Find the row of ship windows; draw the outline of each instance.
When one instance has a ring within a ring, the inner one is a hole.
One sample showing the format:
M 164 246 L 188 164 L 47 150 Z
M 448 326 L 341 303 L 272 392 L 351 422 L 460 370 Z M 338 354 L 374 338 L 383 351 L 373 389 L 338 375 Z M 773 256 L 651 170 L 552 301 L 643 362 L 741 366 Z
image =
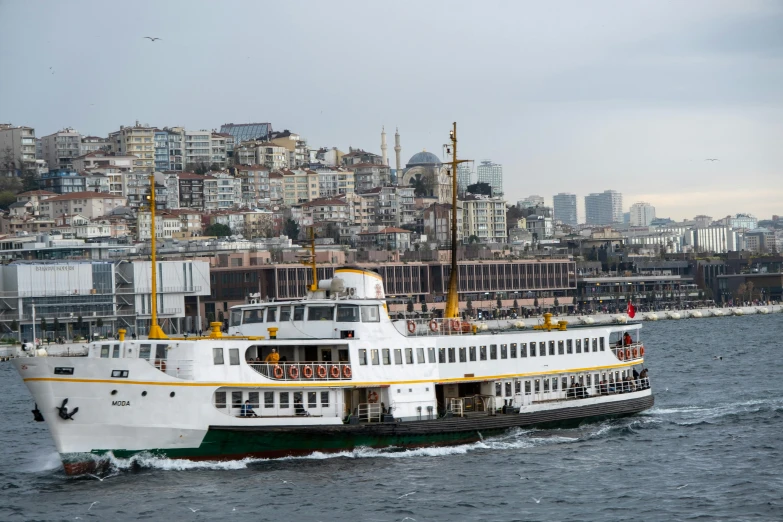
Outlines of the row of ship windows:
M 299 403 L 303 403 L 305 392 L 300 391 L 294 392 L 275 392 L 271 391 L 263 392 L 247 392 L 246 397 L 242 397 L 244 392 L 240 391 L 224 392 L 226 391 L 219 391 L 215 393 L 215 407 L 221 409 L 227 407 L 227 403 L 228 393 L 230 393 L 232 408 L 240 408 L 246 399 L 252 408 L 259 408 L 263 405 L 264 409 L 271 409 L 276 407 L 282 409 L 287 409 L 292 407 L 291 398 L 293 394 L 293 404 Z M 323 408 L 329 407 L 330 401 L 330 395 L 329 391 L 323 391 L 319 392 L 306 392 L 307 399 L 307 408 L 316 408 L 320 405 Z M 261 397 L 261 393 L 263 393 L 263 404 L 259 402 Z
M 495 382 L 495 395 L 498 397 L 511 397 L 516 394 L 521 394 L 522 386 L 524 381 L 524 391 L 525 395 L 530 395 L 531 393 L 554 392 L 558 391 L 559 386 L 562 391 L 566 391 L 570 385 L 576 384 L 581 387 L 598 387 L 601 382 L 611 384 L 620 383 L 627 377 L 631 376 L 631 370 L 621 371 L 574 375 L 548 378 L 538 378 L 530 380 L 513 380 L 513 393 L 512 390 L 512 381 Z
M 521 343 L 481 346 L 460 347 L 441 348 L 437 349 L 437 358 L 435 347 L 427 348 L 427 357 L 425 361 L 425 348 L 416 348 L 416 362 L 422 364 L 426 362 L 433 363 L 449 363 L 517 358 L 551 356 L 578 353 L 589 353 L 592 345 L 592 352 L 605 351 L 605 338 L 592 338 L 592 344 L 590 338 L 561 340 L 557 341 Z M 370 364 L 379 365 L 382 357 L 384 365 L 391 365 L 391 349 L 370 349 Z M 404 348 L 404 359 L 406 364 L 414 364 L 413 348 Z M 403 365 L 403 349 L 394 349 L 394 364 Z M 368 365 L 367 349 L 359 349 L 359 365 Z

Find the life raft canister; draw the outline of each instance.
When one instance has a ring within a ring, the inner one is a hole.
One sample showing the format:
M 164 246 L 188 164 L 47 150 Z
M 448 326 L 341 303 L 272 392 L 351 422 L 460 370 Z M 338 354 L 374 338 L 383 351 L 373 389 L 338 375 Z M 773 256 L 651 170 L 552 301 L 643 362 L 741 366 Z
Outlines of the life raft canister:
M 313 376 L 313 371 L 312 367 L 308 365 L 309 366 L 304 366 L 302 372 L 303 376 L 307 379 L 311 379 Z
M 352 374 L 352 371 L 350 367 L 349 366 L 345 366 L 343 369 L 343 376 L 346 378 L 351 378 Z
M 330 370 L 330 374 L 332 378 L 336 379 L 340 377 L 340 370 L 339 366 L 333 365 Z
M 321 379 L 325 379 L 327 375 L 327 371 L 324 365 L 319 365 L 316 372 L 319 378 Z
M 292 365 L 289 369 L 289 377 L 292 379 L 297 379 L 299 375 L 299 370 L 297 366 Z
M 368 394 L 368 402 L 371 403 L 377 403 L 378 399 L 378 393 L 374 391 L 370 391 Z
M 282 367 L 280 366 L 275 366 L 273 372 L 274 377 L 277 379 L 282 379 L 284 376 L 284 371 Z
M 411 334 L 415 333 L 416 329 L 416 323 L 412 320 L 408 320 L 407 323 L 407 328 L 410 334 L 411 332 Z

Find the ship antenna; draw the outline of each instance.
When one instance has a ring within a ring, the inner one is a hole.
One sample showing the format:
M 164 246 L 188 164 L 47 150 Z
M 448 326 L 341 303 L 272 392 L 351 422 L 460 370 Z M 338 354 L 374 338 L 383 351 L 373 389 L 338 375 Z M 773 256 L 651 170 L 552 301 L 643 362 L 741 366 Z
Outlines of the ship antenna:
M 458 275 L 457 256 L 457 187 L 457 169 L 459 164 L 468 162 L 471 160 L 458 160 L 457 155 L 457 125 L 455 121 L 450 136 L 452 159 L 451 163 L 452 191 L 451 242 L 451 269 L 446 306 L 444 316 L 447 319 L 459 319 Z
M 148 334 L 148 339 L 166 339 L 168 338 L 159 325 L 157 318 L 157 281 L 156 258 L 156 240 L 155 217 L 155 182 L 154 172 L 149 175 L 150 185 L 150 194 L 149 198 L 151 218 L 151 307 L 151 325 Z

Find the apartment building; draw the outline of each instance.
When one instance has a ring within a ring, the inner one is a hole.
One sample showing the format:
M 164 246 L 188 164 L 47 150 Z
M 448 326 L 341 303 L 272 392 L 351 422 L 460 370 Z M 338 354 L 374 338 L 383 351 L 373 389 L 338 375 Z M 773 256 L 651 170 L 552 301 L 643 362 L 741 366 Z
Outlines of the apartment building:
M 106 193 L 86 192 L 77 192 L 53 196 L 41 201 L 39 205 L 41 216 L 55 219 L 65 214 L 80 214 L 91 220 L 109 214 L 114 208 L 127 205 L 127 198 Z
M 225 173 L 217 173 L 204 178 L 204 210 L 209 211 L 234 208 L 242 201 L 241 190 L 241 180 Z
M 283 182 L 283 203 L 287 206 L 291 206 L 313 200 L 318 198 L 320 193 L 319 185 L 320 181 L 319 175 L 317 172 L 309 170 L 281 170 Z
M 0 124 L 0 162 L 0 170 L 6 173 L 13 172 L 18 176 L 24 170 L 31 170 L 39 168 L 36 159 L 36 140 L 34 128 L 28 127 L 15 127 L 10 124 Z M 6 154 L 8 157 L 6 161 Z
M 463 210 L 463 241 L 468 242 L 473 235 L 477 238 L 479 242 L 493 242 L 504 243 L 507 239 L 506 214 L 506 202 L 499 198 L 491 198 L 475 196 L 468 196 L 460 202 Z
M 239 204 L 244 207 L 249 208 L 254 208 L 260 205 L 264 205 L 269 204 L 270 198 L 270 172 L 268 168 L 262 165 L 238 165 L 236 168 L 236 176 L 240 181 L 241 198 Z
M 290 167 L 288 151 L 283 147 L 274 143 L 262 142 L 245 142 L 240 145 L 235 145 L 234 150 L 234 160 L 236 164 L 251 165 L 262 165 L 272 170 L 278 170 Z
M 356 163 L 349 166 L 354 172 L 355 185 L 354 190 L 359 193 L 365 192 L 377 187 L 384 186 L 390 184 L 391 174 L 390 168 L 384 165 L 372 163 Z
M 355 189 L 355 183 L 354 172 L 350 169 L 339 167 L 319 167 L 317 170 L 319 177 L 319 198 L 332 198 L 343 195 L 348 195 L 354 193 Z
M 203 210 L 204 208 L 204 183 L 208 176 L 199 175 L 189 172 L 180 172 L 178 176 L 180 208 L 185 209 L 189 208 Z
M 567 193 L 559 193 L 553 196 L 553 204 L 554 220 L 559 221 L 566 225 L 573 226 L 577 226 L 578 222 L 577 215 L 577 199 L 575 194 Z
M 300 135 L 293 133 L 288 130 L 282 131 L 274 131 L 269 134 L 268 142 L 282 147 L 286 150 L 287 156 L 287 161 L 289 168 L 300 168 L 305 165 L 309 164 L 309 155 L 306 141 L 302 139 Z
M 77 172 L 83 172 L 91 169 L 109 167 L 109 166 L 128 171 L 133 170 L 135 162 L 139 158 L 132 155 L 121 155 L 100 150 L 83 154 L 77 157 L 72 159 L 72 168 Z
M 126 156 L 131 155 L 136 157 L 133 162 L 133 169 L 137 171 L 149 172 L 153 172 L 155 168 L 155 164 L 154 137 L 155 129 L 146 125 L 140 125 L 137 121 L 134 126 L 121 126 L 119 131 L 114 132 L 109 135 L 108 145 L 111 149 L 111 151 Z

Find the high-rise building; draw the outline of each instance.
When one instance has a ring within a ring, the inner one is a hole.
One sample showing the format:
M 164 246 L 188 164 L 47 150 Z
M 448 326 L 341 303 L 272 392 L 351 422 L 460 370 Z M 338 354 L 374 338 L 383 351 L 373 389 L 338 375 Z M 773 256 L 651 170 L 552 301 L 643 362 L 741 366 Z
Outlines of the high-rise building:
M 50 135 L 42 137 L 42 147 L 43 159 L 47 162 L 49 169 L 53 170 L 60 169 L 72 169 L 72 165 L 73 159 L 80 156 L 81 136 L 79 132 L 71 128 L 67 128 Z
M 589 225 L 604 225 L 623 222 L 622 195 L 614 190 L 607 190 L 601 193 L 595 193 L 585 196 L 585 201 L 586 223 Z
M 544 198 L 540 196 L 536 195 L 532 195 L 528 197 L 517 202 L 517 208 L 522 209 L 540 207 L 544 207 Z
M 560 193 L 553 196 L 554 219 L 561 222 L 566 225 L 575 226 L 578 224 L 577 215 L 577 202 L 575 194 L 567 193 Z
M 488 160 L 484 160 L 476 167 L 477 178 L 477 182 L 481 183 L 482 182 L 489 184 L 492 189 L 492 197 L 503 196 L 503 176 L 502 165 L 494 163 Z
M 28 127 L 14 127 L 9 124 L 0 124 L 0 162 L 0 172 L 8 172 L 19 173 L 24 170 L 36 168 L 36 141 L 34 128 Z
M 655 218 L 655 207 L 645 202 L 637 202 L 630 206 L 630 226 L 649 226 Z
M 472 184 L 472 170 L 470 164 L 466 163 L 458 164 L 457 172 L 457 176 L 458 194 L 461 196 L 465 194 L 468 185 Z

